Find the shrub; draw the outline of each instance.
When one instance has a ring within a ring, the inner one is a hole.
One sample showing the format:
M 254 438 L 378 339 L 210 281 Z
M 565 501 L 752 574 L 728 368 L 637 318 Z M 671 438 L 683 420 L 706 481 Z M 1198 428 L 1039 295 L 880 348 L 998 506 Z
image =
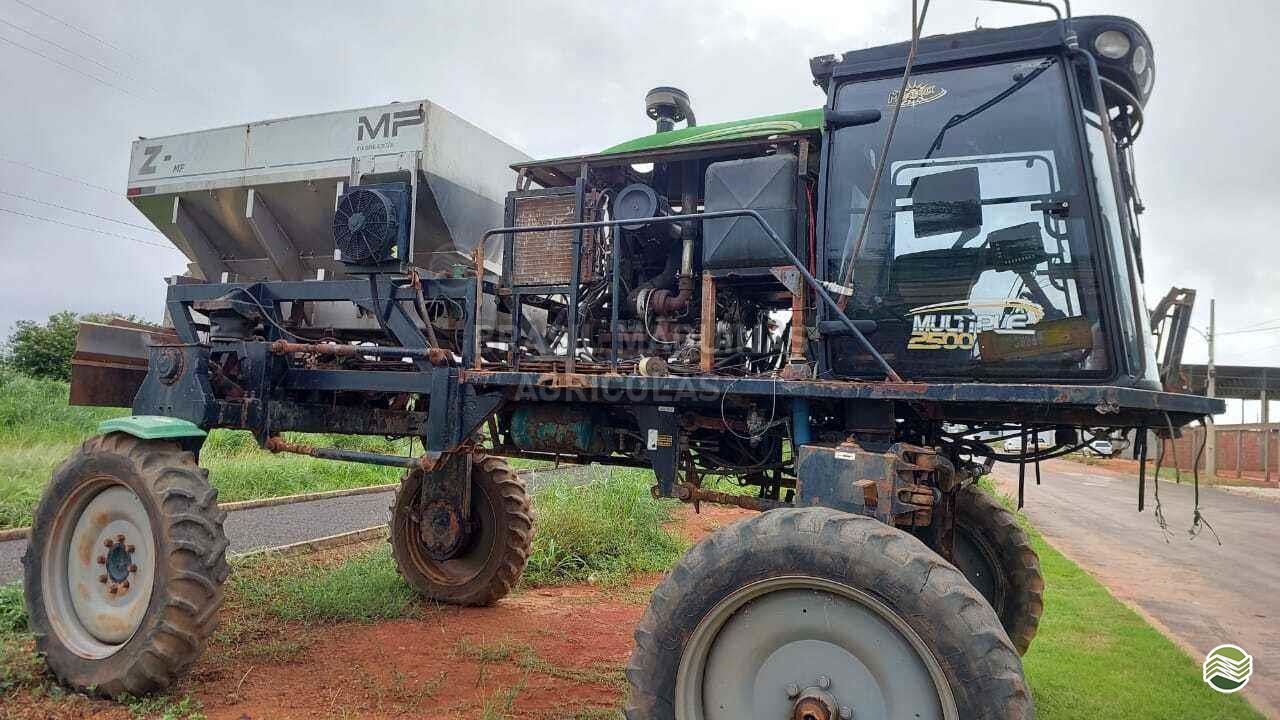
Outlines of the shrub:
M 92 313 L 80 316 L 70 310 L 52 314 L 44 324 L 26 320 L 15 322 L 15 330 L 7 339 L 6 363 L 16 370 L 34 377 L 68 381 L 71 373 L 71 359 L 75 349 L 75 343 L 78 321 L 83 320 L 93 322 L 107 322 L 113 318 L 119 318 L 136 323 L 141 321 L 134 316 L 111 313 Z
M 74 351 L 77 322 L 76 314 L 68 311 L 52 314 L 44 324 L 26 320 L 15 323 L 15 330 L 8 340 L 7 363 L 17 370 L 34 377 L 63 380 L 70 379 L 71 357 Z

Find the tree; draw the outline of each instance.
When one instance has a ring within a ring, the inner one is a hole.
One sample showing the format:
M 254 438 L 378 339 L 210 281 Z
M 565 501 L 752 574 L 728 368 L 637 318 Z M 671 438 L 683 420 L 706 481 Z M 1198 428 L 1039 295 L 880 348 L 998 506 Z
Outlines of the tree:
M 74 352 L 77 327 L 77 316 L 74 312 L 64 311 L 50 316 L 44 324 L 27 320 L 15 322 L 15 330 L 7 342 L 6 362 L 15 369 L 31 376 L 63 380 L 70 380 L 71 358 Z
M 142 321 L 131 315 L 89 313 L 79 317 L 72 311 L 63 311 L 52 315 L 43 324 L 27 320 L 15 322 L 15 329 L 8 339 L 4 359 L 7 365 L 19 371 L 32 376 L 69 381 L 71 372 L 71 361 L 75 348 L 77 325 L 80 320 L 107 323 L 114 317 L 137 323 Z

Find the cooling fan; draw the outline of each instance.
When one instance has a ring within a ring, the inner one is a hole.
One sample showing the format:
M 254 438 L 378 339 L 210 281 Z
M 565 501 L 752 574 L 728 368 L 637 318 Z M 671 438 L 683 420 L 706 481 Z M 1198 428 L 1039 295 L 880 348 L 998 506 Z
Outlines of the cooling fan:
M 341 259 L 345 264 L 363 266 L 377 266 L 406 259 L 408 232 L 408 188 L 400 183 L 374 186 L 355 186 L 344 193 L 338 202 L 333 221 L 334 240 Z

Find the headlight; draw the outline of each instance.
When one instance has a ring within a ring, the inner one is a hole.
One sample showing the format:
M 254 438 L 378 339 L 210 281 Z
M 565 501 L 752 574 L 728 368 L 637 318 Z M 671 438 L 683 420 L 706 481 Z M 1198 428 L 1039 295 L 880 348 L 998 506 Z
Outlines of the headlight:
M 1095 38 L 1094 46 L 1098 53 L 1107 58 L 1115 60 L 1122 58 L 1129 53 L 1131 43 L 1127 35 L 1120 30 L 1108 30 L 1101 33 Z
M 1148 59 L 1147 51 L 1145 46 L 1139 45 L 1133 53 L 1132 66 L 1134 74 L 1141 76 L 1147 67 Z

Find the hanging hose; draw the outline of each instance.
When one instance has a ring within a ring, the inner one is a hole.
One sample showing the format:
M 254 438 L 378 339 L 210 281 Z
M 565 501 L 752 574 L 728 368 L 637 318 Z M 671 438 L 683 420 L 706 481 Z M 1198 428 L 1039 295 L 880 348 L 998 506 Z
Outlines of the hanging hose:
M 1207 528 L 1213 535 L 1218 545 L 1222 545 L 1220 538 L 1210 523 L 1204 517 L 1200 509 L 1199 492 L 1199 474 L 1198 470 L 1201 457 L 1205 449 L 1208 433 L 1212 431 L 1202 418 L 1200 422 L 1203 431 L 1200 444 L 1193 463 L 1194 483 L 1194 501 L 1193 522 L 1188 534 L 1192 539 L 1197 538 L 1203 528 Z M 1169 418 L 1166 413 L 1166 420 Z

